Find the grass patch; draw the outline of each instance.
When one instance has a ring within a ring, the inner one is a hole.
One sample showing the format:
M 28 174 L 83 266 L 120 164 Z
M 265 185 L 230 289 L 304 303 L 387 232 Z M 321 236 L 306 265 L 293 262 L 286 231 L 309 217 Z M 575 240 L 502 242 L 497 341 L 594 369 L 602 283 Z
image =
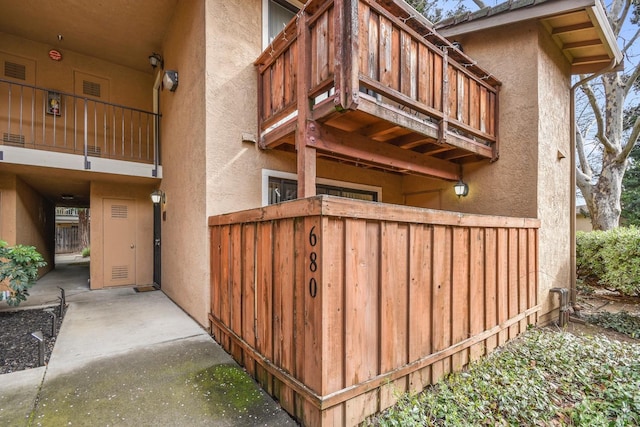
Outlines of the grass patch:
M 585 320 L 590 323 L 598 326 L 614 330 L 618 332 L 623 333 L 633 338 L 640 339 L 640 317 L 634 316 L 625 311 L 615 313 L 603 312 L 586 316 Z
M 365 425 L 394 426 L 524 425 L 606 426 L 640 425 L 640 345 L 616 342 L 604 337 L 578 337 L 566 332 L 533 329 L 480 361 L 472 364 L 465 372 L 450 375 L 443 381 L 419 394 L 402 396 L 397 404 L 381 414 L 369 420 Z

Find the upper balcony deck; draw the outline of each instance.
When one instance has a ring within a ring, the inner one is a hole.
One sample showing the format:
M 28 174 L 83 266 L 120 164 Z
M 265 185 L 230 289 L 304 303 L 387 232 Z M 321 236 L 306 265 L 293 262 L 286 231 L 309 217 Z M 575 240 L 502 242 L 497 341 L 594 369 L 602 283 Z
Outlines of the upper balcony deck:
M 498 90 L 500 82 L 447 40 L 437 34 L 428 21 L 403 4 L 390 0 L 311 0 L 255 61 L 258 71 L 260 145 L 264 148 L 292 149 L 295 144 L 295 130 L 301 123 L 301 113 L 308 129 L 305 145 L 315 147 L 318 155 L 382 169 L 454 180 L 459 178 L 459 164 L 482 159 L 498 159 Z
M 155 113 L 49 89 L 0 79 L 0 149 L 15 154 L 17 162 L 39 166 L 49 166 L 56 165 L 73 169 L 98 170 L 105 172 L 127 173 L 127 164 L 135 166 L 129 169 L 131 174 L 142 174 L 146 176 L 158 176 L 159 159 L 158 154 L 159 115 Z M 98 159 L 125 161 L 117 166 L 104 163 L 103 167 L 91 167 Z M 14 148 L 38 150 L 21 156 Z M 5 153 L 4 160 L 12 163 L 12 158 Z M 50 152 L 45 156 L 35 155 L 43 151 Z M 32 159 L 23 163 L 26 156 Z M 66 154 L 72 157 L 62 157 Z

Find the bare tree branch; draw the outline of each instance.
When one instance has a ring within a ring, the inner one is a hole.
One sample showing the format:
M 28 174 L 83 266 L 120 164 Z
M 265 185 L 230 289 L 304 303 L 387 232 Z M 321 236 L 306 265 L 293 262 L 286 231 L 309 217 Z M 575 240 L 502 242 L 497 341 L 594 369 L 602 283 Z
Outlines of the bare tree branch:
M 636 66 L 626 82 L 624 88 L 624 95 L 622 95 L 626 98 L 629 92 L 633 87 L 635 82 L 639 77 L 640 79 L 640 63 L 636 65 Z
M 632 129 L 631 133 L 624 148 L 621 153 L 617 157 L 618 162 L 622 162 L 626 160 L 637 141 L 640 136 L 640 116 L 637 117 Z
M 597 137 L 602 143 L 605 148 L 608 152 L 615 152 L 615 149 L 608 139 L 605 135 L 605 124 L 603 115 L 599 105 L 598 106 L 598 101 L 593 89 L 589 83 L 582 85 L 581 87 L 587 98 L 592 108 L 595 118 L 597 125 Z
M 590 177 L 593 176 L 593 172 L 585 154 L 584 144 L 584 140 L 582 135 L 577 126 L 576 127 L 576 148 L 578 153 L 580 166 L 577 170 Z
M 631 0 L 614 0 L 607 14 L 611 24 L 613 31 L 617 38 L 623 25 L 629 10 L 631 6 Z
M 481 0 L 473 0 L 473 2 L 477 5 L 479 9 L 482 9 L 486 7 L 485 3 Z

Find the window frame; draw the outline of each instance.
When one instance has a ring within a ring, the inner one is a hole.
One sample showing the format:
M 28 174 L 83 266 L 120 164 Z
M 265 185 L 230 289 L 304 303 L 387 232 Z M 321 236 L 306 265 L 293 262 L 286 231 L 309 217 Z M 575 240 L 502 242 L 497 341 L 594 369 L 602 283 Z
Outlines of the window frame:
M 382 202 L 382 187 L 337 180 L 317 177 L 316 182 L 317 185 L 323 185 L 340 188 L 346 190 L 356 190 L 369 192 L 377 194 L 377 202 Z M 267 169 L 262 169 L 262 206 L 264 207 L 269 205 L 269 178 L 276 178 L 289 180 L 297 182 L 297 175 L 293 173 Z
M 283 5 L 284 8 L 288 6 L 299 10 L 302 9 L 304 5 L 300 1 L 294 0 L 262 0 L 262 48 L 266 49 L 270 43 L 269 38 L 269 7 L 271 1 L 275 1 Z

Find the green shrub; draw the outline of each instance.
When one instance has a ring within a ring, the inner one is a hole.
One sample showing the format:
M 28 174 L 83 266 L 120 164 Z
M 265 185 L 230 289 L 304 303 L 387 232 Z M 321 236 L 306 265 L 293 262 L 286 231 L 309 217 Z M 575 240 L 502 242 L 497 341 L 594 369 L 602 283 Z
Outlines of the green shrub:
M 85 247 L 84 249 L 83 247 L 81 254 L 83 258 L 89 257 L 90 255 L 90 247 Z
M 635 296 L 640 296 L 640 229 L 633 227 L 621 227 L 608 231 L 580 232 L 576 233 L 577 244 L 576 251 L 576 261 L 578 278 L 588 285 L 614 290 L 624 295 Z
M 47 264 L 39 252 L 32 246 L 17 245 L 12 247 L 8 246 L 6 242 L 0 240 L 0 286 L 0 301 L 6 300 L 9 305 L 16 306 L 26 299 L 29 294 L 28 289 L 35 284 L 38 277 L 38 268 L 45 266 Z

